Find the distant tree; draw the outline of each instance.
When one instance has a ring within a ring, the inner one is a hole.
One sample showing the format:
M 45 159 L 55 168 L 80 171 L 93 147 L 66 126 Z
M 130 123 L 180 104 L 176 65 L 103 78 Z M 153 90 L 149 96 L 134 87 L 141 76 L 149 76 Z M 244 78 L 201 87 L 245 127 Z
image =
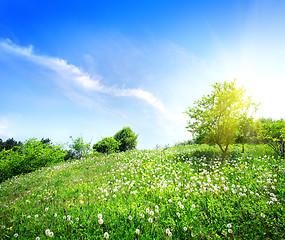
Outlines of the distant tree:
M 12 138 L 10 138 L 5 141 L 2 141 L 2 139 L 0 139 L 0 151 L 1 151 L 5 148 L 7 150 L 13 149 L 15 150 L 17 149 L 13 147 L 21 146 L 24 144 L 20 141 L 17 141 Z
M 45 145 L 53 146 L 52 145 L 52 143 L 50 139 L 48 138 L 44 139 L 43 137 L 41 140 L 41 142 Z
M 83 139 L 83 137 L 79 137 L 75 139 L 71 138 L 73 137 L 71 135 L 70 138 L 72 142 L 69 146 L 74 152 L 76 156 L 76 158 L 80 158 L 85 157 L 90 153 L 91 149 L 91 143 L 85 143 Z
M 261 126 L 259 132 L 259 134 L 260 138 L 264 140 L 277 154 L 283 158 L 285 158 L 285 120 L 283 119 L 278 120 L 266 119 L 260 119 Z
M 93 145 L 93 149 L 98 152 L 102 153 L 106 153 L 109 154 L 117 152 L 119 149 L 119 142 L 112 137 L 107 137 L 105 138 L 104 138 L 100 141 Z
M 203 96 L 201 100 L 194 102 L 195 107 L 189 108 L 185 113 L 189 115 L 190 119 L 186 128 L 191 132 L 194 137 L 201 136 L 203 142 L 211 144 L 217 144 L 223 153 L 226 153 L 230 144 L 234 142 L 239 125 L 239 123 L 246 119 L 250 118 L 252 113 L 256 110 L 256 104 L 252 103 L 251 97 L 245 97 L 245 89 L 236 87 L 236 82 L 235 78 L 232 82 L 216 83 L 212 86 L 213 90 L 210 94 Z
M 115 134 L 114 139 L 118 141 L 119 143 L 119 150 L 121 151 L 125 151 L 135 149 L 137 145 L 137 139 L 138 135 L 137 135 L 132 131 L 130 127 L 124 127 L 123 129 L 119 131 Z
M 253 118 L 251 117 L 247 118 L 246 116 L 242 116 L 239 122 L 238 127 L 236 133 L 236 137 L 235 142 L 238 143 L 242 144 L 242 153 L 244 153 L 244 145 L 252 140 L 257 134 L 256 125 Z

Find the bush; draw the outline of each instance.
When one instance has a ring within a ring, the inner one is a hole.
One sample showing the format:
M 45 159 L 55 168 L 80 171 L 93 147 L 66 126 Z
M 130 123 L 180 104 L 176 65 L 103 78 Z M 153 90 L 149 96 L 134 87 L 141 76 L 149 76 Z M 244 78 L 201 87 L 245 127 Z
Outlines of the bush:
M 27 173 L 52 164 L 63 161 L 66 154 L 66 151 L 61 150 L 59 146 L 50 146 L 50 143 L 45 143 L 45 144 L 41 141 L 37 141 L 33 138 L 24 143 L 23 147 L 15 147 L 17 151 L 14 151 L 14 148 L 9 150 L 5 150 L 5 149 L 0 152 L 0 182 L 1 182 L 9 178 L 19 174 Z
M 135 149 L 137 145 L 137 139 L 138 135 L 137 135 L 132 131 L 130 127 L 124 127 L 123 129 L 116 133 L 114 137 L 119 143 L 119 150 L 121 151 L 125 151 Z
M 108 154 L 117 152 L 119 149 L 119 142 L 112 137 L 107 137 L 105 138 L 104 138 L 100 141 L 93 145 L 93 149 L 98 152 L 102 153 L 106 153 Z
M 91 146 L 90 148 L 91 143 L 84 143 L 83 137 L 79 137 L 75 139 L 71 138 L 73 137 L 71 135 L 70 137 L 72 141 L 72 143 L 68 146 L 70 147 L 72 151 L 71 155 L 74 156 L 79 159 L 83 157 L 87 157 L 91 152 Z

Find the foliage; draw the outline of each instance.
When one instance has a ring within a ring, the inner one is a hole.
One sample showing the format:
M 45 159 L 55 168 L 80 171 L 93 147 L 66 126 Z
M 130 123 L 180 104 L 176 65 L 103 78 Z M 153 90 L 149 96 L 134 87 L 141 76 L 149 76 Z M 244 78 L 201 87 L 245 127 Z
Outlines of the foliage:
M 50 143 L 43 144 L 42 141 L 37 141 L 33 138 L 26 141 L 22 147 L 18 146 L 16 151 L 13 151 L 13 149 L 7 150 L 3 149 L 0 153 L 0 182 L 1 182 L 13 176 L 33 171 L 45 166 L 62 161 L 67 153 L 56 146 L 50 146 Z
M 6 239 L 14 239 L 14 235 L 18 234 L 18 239 L 47 239 L 46 233 L 52 232 L 53 238 L 58 239 L 102 239 L 108 235 L 111 239 L 267 239 L 275 240 L 285 239 L 284 224 L 285 219 L 283 199 L 284 195 L 283 165 L 281 160 L 270 155 L 263 155 L 267 150 L 267 145 L 247 145 L 245 152 L 242 156 L 234 157 L 228 155 L 222 163 L 218 155 L 210 155 L 220 152 L 218 146 L 196 145 L 181 146 L 151 151 L 129 151 L 81 161 L 75 161 L 46 168 L 8 180 L 0 184 L 0 236 Z M 228 152 L 240 152 L 241 145 L 230 145 Z M 207 153 L 207 158 L 202 154 Z
M 79 159 L 83 157 L 87 157 L 90 154 L 91 150 L 91 143 L 86 143 L 84 142 L 83 137 L 79 137 L 75 139 L 71 138 L 73 137 L 71 135 L 70 138 L 72 142 L 69 146 L 73 152 L 76 157 L 77 158 Z M 72 155 L 71 153 L 70 155 Z
M 106 153 L 109 154 L 117 152 L 119 149 L 119 144 L 117 140 L 116 140 L 112 137 L 107 137 L 105 138 L 104 138 L 100 141 L 93 145 L 93 149 L 98 152 L 102 153 Z
M 137 139 L 138 135 L 137 135 L 132 131 L 130 127 L 124 127 L 123 129 L 119 131 L 115 134 L 114 139 L 118 141 L 119 143 L 119 150 L 121 151 L 125 151 L 135 149 L 137 145 Z
M 21 146 L 24 144 L 20 141 L 17 141 L 12 138 L 7 139 L 6 141 L 3 141 L 1 138 L 0 141 L 0 151 L 2 151 L 4 149 L 8 150 L 12 149 L 17 146 Z
M 242 122 L 246 122 L 249 117 L 250 113 L 254 112 L 253 108 L 257 106 L 252 102 L 250 97 L 245 97 L 245 89 L 236 87 L 236 83 L 234 79 L 232 82 L 216 83 L 212 85 L 213 89 L 212 93 L 201 98 L 203 99 L 194 102 L 195 107 L 189 108 L 185 113 L 189 114 L 190 119 L 186 128 L 194 135 L 194 139 L 196 138 L 201 141 L 212 144 L 217 144 L 223 153 L 226 153 L 229 145 L 234 142 L 239 124 Z
M 277 154 L 283 158 L 285 157 L 285 120 L 283 119 L 278 120 L 266 119 L 262 119 L 260 120 L 261 124 L 261 127 L 259 131 L 259 135 Z

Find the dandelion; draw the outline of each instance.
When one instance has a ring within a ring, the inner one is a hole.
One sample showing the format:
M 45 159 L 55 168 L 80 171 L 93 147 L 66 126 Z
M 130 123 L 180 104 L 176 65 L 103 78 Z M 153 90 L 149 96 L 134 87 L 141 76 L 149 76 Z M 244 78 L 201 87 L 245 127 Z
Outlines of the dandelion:
M 84 203 L 83 199 L 81 202 L 80 200 L 80 204 L 84 204 Z
M 48 206 L 46 209 L 45 207 L 45 211 L 48 211 L 49 210 Z
M 183 227 L 183 230 L 186 231 L 187 231 L 187 227 Z
M 150 211 L 150 209 L 148 208 L 146 208 L 146 212 L 149 213 Z
M 52 214 L 55 216 L 53 217 L 57 217 L 57 213 Z
M 49 235 L 49 237 L 53 237 L 54 233 L 53 235 L 53 232 L 50 232 Z
M 261 213 L 261 215 L 260 213 L 261 217 L 265 218 L 265 214 Z
M 148 220 L 149 223 L 152 223 L 153 221 L 154 220 L 150 217 Z
M 155 214 L 153 213 L 155 212 L 151 211 L 148 213 L 153 216 Z
M 134 218 L 130 215 L 129 214 L 128 218 L 130 221 Z
M 138 236 L 140 234 L 140 230 L 138 229 L 136 229 L 135 232 Z
M 37 214 L 33 217 L 38 218 L 38 214 Z
M 159 213 L 159 209 L 155 209 L 155 212 L 158 213 Z
M 172 232 L 170 232 L 167 234 L 170 238 L 172 236 Z
M 181 204 L 180 207 L 182 209 L 184 209 L 184 205 Z
M 226 235 L 227 233 L 224 229 L 222 232 L 223 235 Z
M 228 229 L 228 231 L 231 235 L 233 232 L 233 230 L 232 229 Z
M 169 229 L 166 229 L 166 230 L 167 235 L 170 231 Z
M 17 238 L 18 236 L 17 232 L 16 234 L 15 232 L 14 237 Z
M 28 219 L 32 217 L 30 216 L 29 214 L 27 217 Z
M 46 230 L 45 231 L 46 236 L 49 236 L 50 230 L 48 229 Z
M 66 216 L 63 216 L 63 219 L 66 220 Z
M 180 213 L 178 212 L 175 214 L 179 217 L 180 217 Z
M 99 220 L 100 219 L 102 219 L 102 214 L 100 212 L 98 215 Z
M 71 216 L 69 214 L 67 217 L 68 222 L 69 221 L 71 220 Z
M 40 237 L 36 237 L 36 239 L 34 240 L 40 240 Z
M 5 226 L 1 226 L 1 229 L 5 229 Z
M 170 199 L 167 201 L 170 203 L 173 201 Z
M 192 204 L 192 208 L 195 208 L 197 206 L 194 204 Z
M 101 217 L 98 221 L 99 224 L 103 224 L 103 219 Z
M 76 221 L 79 221 L 79 217 L 78 218 L 77 216 Z
M 104 238 L 107 238 L 105 239 L 109 238 L 109 236 L 108 232 L 105 232 L 104 234 Z
M 228 229 L 229 228 L 232 228 L 232 224 L 228 223 L 230 224 L 227 224 Z
M 140 215 L 143 219 L 145 216 L 142 212 Z

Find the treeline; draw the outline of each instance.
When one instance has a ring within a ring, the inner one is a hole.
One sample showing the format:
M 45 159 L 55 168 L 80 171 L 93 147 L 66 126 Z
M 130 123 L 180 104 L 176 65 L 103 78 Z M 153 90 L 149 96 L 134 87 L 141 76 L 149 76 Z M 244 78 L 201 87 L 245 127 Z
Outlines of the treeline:
M 270 118 L 266 119 L 267 118 L 261 118 L 255 121 L 253 119 L 249 119 L 246 121 L 240 121 L 238 128 L 235 133 L 234 143 L 242 144 L 242 152 L 244 152 L 244 146 L 246 143 L 257 144 L 268 144 L 274 151 L 280 157 L 284 158 L 285 154 L 285 119 L 274 120 Z M 193 139 L 193 143 L 197 144 L 208 143 L 207 138 L 207 132 L 201 132 L 200 134 L 196 134 Z
M 97 156 L 101 154 L 107 154 L 135 149 L 137 145 L 137 136 L 129 127 L 125 127 L 114 135 L 114 137 L 107 137 L 98 142 L 91 147 L 91 143 L 85 143 L 82 137 L 74 138 L 70 137 L 71 143 L 63 145 L 57 144 L 53 144 L 49 138 L 38 140 L 34 138 L 24 141 L 26 142 L 17 141 L 12 138 L 7 139 L 6 141 L 0 140 L 0 182 L 17 175 L 31 172 L 46 166 L 50 166 L 56 163 L 70 160 Z

